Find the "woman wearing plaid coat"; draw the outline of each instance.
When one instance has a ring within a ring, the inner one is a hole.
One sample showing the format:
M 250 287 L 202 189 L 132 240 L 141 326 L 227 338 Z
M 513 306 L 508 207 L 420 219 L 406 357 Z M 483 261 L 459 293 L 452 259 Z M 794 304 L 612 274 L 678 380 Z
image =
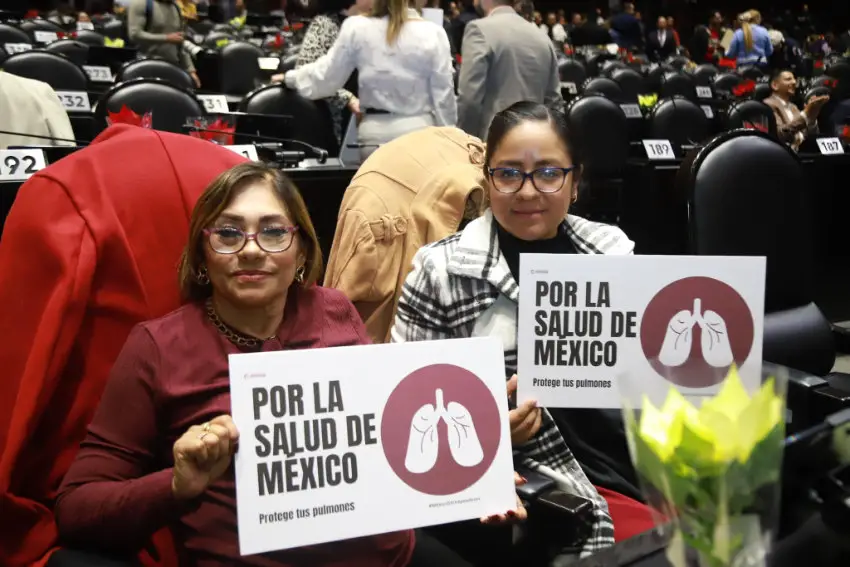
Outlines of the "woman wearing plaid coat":
M 495 335 L 502 339 L 508 377 L 516 371 L 517 354 L 516 350 L 519 253 L 632 254 L 634 245 L 619 228 L 589 221 L 568 214 L 570 205 L 576 200 L 580 173 L 580 154 L 569 134 L 563 116 L 537 103 L 521 102 L 496 115 L 488 133 L 485 167 L 489 210 L 458 233 L 420 249 L 414 258 L 412 271 L 405 281 L 391 336 L 393 342 L 417 341 Z M 579 550 L 582 557 L 614 544 L 614 527 L 604 493 L 610 502 L 624 502 L 643 518 L 626 533 L 618 527 L 618 540 L 653 527 L 646 507 L 622 493 L 640 498 L 638 488 L 618 490 L 622 477 L 630 480 L 621 484 L 636 487 L 619 415 L 602 415 L 603 410 L 549 410 L 538 408 L 531 402 L 511 411 L 511 426 L 515 462 L 552 477 L 562 490 L 592 500 L 595 520 L 590 535 Z M 611 434 L 596 439 L 592 438 L 601 431 Z M 575 446 L 582 446 L 582 453 L 574 452 Z

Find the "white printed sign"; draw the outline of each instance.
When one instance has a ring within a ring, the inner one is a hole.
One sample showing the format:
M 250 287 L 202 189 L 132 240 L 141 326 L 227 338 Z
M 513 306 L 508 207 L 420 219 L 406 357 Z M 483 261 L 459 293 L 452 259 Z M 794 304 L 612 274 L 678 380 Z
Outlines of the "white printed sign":
M 25 180 L 38 171 L 46 167 L 45 159 L 43 150 L 39 149 L 29 149 L 11 150 L 8 149 L 4 150 L 0 150 L 0 181 L 21 181 Z
M 85 91 L 56 91 L 57 96 L 66 110 L 70 112 L 82 112 L 91 111 L 91 107 L 88 95 Z
M 255 161 L 260 161 L 255 146 L 248 144 L 244 145 L 232 145 L 222 146 L 250 160 Z
M 577 94 L 577 85 L 573 82 L 569 82 L 563 81 L 559 84 L 562 90 L 566 90 L 569 94 L 573 95 Z
M 206 111 L 210 113 L 229 113 L 229 108 L 225 95 L 217 94 L 215 95 L 197 95 L 198 99 L 202 102 Z
M 698 98 L 711 99 L 712 97 L 712 92 L 710 87 L 704 86 L 696 86 L 696 93 Z
M 817 143 L 822 155 L 830 155 L 843 154 L 844 152 L 843 146 L 839 138 L 835 137 L 831 137 L 827 138 L 818 138 Z
M 643 140 L 643 144 L 648 158 L 655 160 L 668 160 L 675 159 L 675 154 L 669 140 Z
M 520 263 L 521 277 L 518 330 L 518 403 L 534 398 L 543 407 L 584 408 L 619 408 L 630 385 L 636 385 L 639 398 L 645 395 L 654 403 L 662 403 L 671 385 L 678 387 L 686 396 L 696 398 L 716 393 L 731 365 L 737 365 L 744 384 L 754 390 L 761 381 L 762 347 L 766 260 L 762 257 L 563 255 L 521 254 Z
M 627 118 L 642 118 L 642 113 L 639 106 L 636 104 L 621 104 L 620 106 Z
M 48 44 L 54 42 L 58 40 L 58 36 L 56 32 L 38 30 L 33 32 L 34 38 L 36 42 L 41 43 Z
M 280 59 L 276 57 L 258 57 L 258 65 L 261 70 L 272 71 L 276 71 L 279 67 L 280 63 Z
M 516 507 L 502 343 L 496 337 L 299 350 L 230 355 L 231 412 L 242 439 L 235 461 L 239 545 L 243 555 L 293 548 L 505 513 Z
M 442 9 L 436 8 L 427 8 L 423 7 L 421 10 L 421 14 L 424 19 L 433 23 L 443 29 L 444 23 L 444 13 Z
M 26 43 L 4 43 L 4 49 L 6 53 L 10 55 L 25 52 L 33 49 L 33 45 Z
M 701 109 L 702 109 L 706 117 L 706 118 L 710 120 L 714 118 L 713 108 L 712 110 L 711 106 L 705 105 L 701 105 Z
M 83 68 L 91 81 L 95 82 L 110 83 L 114 81 L 114 77 L 109 66 L 99 66 L 83 65 Z

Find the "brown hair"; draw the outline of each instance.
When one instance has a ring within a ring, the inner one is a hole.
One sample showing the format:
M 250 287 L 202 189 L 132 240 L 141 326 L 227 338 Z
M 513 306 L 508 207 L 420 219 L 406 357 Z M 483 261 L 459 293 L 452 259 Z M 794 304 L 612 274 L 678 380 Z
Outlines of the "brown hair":
M 755 18 L 752 10 L 740 15 L 741 26 L 743 37 L 745 50 L 748 52 L 752 51 L 754 47 L 754 41 L 751 24 Z
M 314 227 L 304 202 L 297 188 L 290 179 L 279 170 L 256 162 L 246 162 L 238 165 L 222 173 L 208 186 L 195 205 L 190 221 L 188 241 L 179 263 L 179 285 L 184 299 L 188 301 L 201 301 L 211 296 L 212 290 L 209 284 L 203 285 L 198 282 L 198 272 L 204 258 L 205 235 L 203 231 L 211 225 L 231 202 L 236 191 L 247 184 L 260 181 L 266 182 L 283 204 L 293 223 L 299 227 L 297 234 L 305 261 L 302 285 L 307 286 L 317 282 L 323 269 L 322 253 Z
M 387 42 L 390 46 L 396 42 L 404 24 L 408 19 L 408 12 L 409 4 L 408 0 L 375 0 L 372 9 L 370 16 L 377 18 L 388 16 Z

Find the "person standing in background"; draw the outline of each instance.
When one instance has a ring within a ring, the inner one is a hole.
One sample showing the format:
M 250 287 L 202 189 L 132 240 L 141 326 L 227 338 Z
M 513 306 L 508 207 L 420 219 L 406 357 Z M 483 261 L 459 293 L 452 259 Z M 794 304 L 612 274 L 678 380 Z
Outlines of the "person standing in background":
M 183 27 L 183 19 L 179 6 L 172 0 L 152 0 L 151 5 L 151 14 L 147 13 L 148 0 L 131 0 L 128 13 L 128 38 L 139 47 L 139 51 L 146 56 L 157 56 L 178 65 L 190 74 L 196 86 L 200 88 L 200 80 L 196 71 L 190 54 L 183 49 L 184 38 Z
M 497 113 L 520 101 L 543 103 L 556 110 L 563 110 L 556 53 L 552 42 L 534 25 L 524 20 L 514 9 L 511 0 L 477 0 L 476 7 L 488 15 L 484 18 L 472 21 L 466 25 L 462 46 L 462 59 L 458 87 L 458 126 L 469 134 L 484 139 L 493 118 Z

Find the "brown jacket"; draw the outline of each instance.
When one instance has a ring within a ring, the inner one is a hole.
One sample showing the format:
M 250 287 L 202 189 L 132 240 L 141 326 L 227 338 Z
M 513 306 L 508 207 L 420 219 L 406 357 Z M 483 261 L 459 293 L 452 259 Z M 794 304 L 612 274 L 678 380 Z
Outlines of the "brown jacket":
M 456 233 L 464 218 L 476 218 L 482 209 L 484 180 L 483 175 L 484 145 L 479 139 L 453 127 L 430 127 L 398 138 L 376 150 L 358 170 L 343 197 L 325 278 L 324 285 L 341 290 L 356 306 L 374 342 L 387 342 L 404 280 L 411 268 L 413 256 L 421 246 Z
M 807 134 L 817 133 L 817 122 L 809 122 L 806 117 L 793 102 L 786 105 L 778 96 L 772 95 L 764 99 L 764 103 L 768 105 L 773 111 L 776 119 L 778 135 L 783 142 L 787 143 L 797 150 Z

